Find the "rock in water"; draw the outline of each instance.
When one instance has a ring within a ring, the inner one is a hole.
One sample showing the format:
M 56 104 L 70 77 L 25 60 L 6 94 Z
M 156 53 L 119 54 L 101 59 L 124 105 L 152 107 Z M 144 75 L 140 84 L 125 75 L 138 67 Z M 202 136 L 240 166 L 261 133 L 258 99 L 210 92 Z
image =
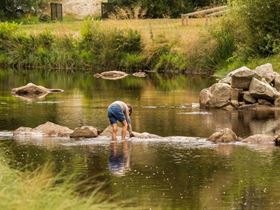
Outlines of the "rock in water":
M 250 104 L 254 104 L 258 101 L 248 92 L 250 91 L 245 91 L 243 97 L 244 102 Z
M 132 74 L 133 76 L 143 78 L 147 76 L 145 72 L 137 72 Z
M 200 107 L 203 108 L 207 108 L 209 106 L 209 102 L 211 98 L 212 95 L 211 94 L 209 90 L 210 89 L 203 89 L 200 93 L 199 99 Z
M 242 142 L 252 144 L 274 144 L 276 139 L 276 137 L 270 135 L 262 134 L 258 134 L 251 136 L 243 140 Z
M 71 133 L 74 131 L 66 127 L 55 124 L 50 122 L 46 122 L 45 124 L 40 125 L 37 127 L 32 129 L 32 128 L 21 127 L 13 132 L 14 137 L 22 137 L 26 136 L 33 137 L 65 137 L 69 138 Z
M 208 138 L 208 140 L 213 142 L 216 143 L 225 143 L 234 142 L 239 140 L 237 136 L 231 129 L 228 128 L 224 128 L 226 129 L 221 130 L 217 132 L 216 132 Z
M 100 135 L 101 136 L 112 137 L 112 126 L 108 126 Z M 122 127 L 118 127 L 117 136 L 121 136 L 122 131 Z M 129 137 L 129 133 L 127 131 L 126 136 L 127 137 Z
M 232 82 L 231 84 L 232 88 L 236 88 L 241 89 L 248 90 L 252 79 L 254 77 L 255 73 L 248 68 L 246 67 L 242 67 L 239 69 L 235 70 L 232 74 Z
M 128 76 L 128 74 L 124 72 L 120 71 L 106 71 L 108 72 L 104 72 L 99 74 L 95 74 L 96 79 L 97 78 L 100 78 L 108 80 L 117 80 L 122 79 Z
M 70 137 L 73 138 L 94 138 L 98 136 L 98 130 L 95 128 L 91 126 L 81 126 L 83 127 L 76 128 L 73 133 L 70 134 Z
M 268 83 L 272 83 L 272 81 L 276 78 L 277 74 L 273 70 L 272 64 L 268 63 L 269 64 L 265 64 L 260 66 L 255 69 L 255 72 L 258 79 L 261 80 L 263 77 Z
M 275 94 L 276 90 L 275 90 L 267 83 L 261 81 L 255 78 L 254 77 L 251 83 L 249 91 L 252 96 L 259 99 L 265 99 L 271 101 L 273 101 Z
M 57 93 L 62 92 L 65 90 L 57 89 L 49 89 L 42 86 L 39 86 L 32 83 L 28 83 L 27 85 L 20 87 L 12 89 L 11 93 L 16 96 L 30 98 L 38 98 L 43 97 L 50 93 Z

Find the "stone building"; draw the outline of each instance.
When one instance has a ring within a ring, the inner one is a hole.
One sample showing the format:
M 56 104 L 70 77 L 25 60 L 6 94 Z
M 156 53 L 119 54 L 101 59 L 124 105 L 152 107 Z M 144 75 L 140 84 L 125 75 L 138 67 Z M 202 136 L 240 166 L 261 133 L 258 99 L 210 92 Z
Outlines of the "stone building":
M 103 0 L 61 0 L 60 3 L 62 3 L 63 7 L 63 11 L 64 15 L 73 15 L 81 19 L 88 16 L 100 16 L 101 14 L 101 8 L 102 2 L 107 2 Z

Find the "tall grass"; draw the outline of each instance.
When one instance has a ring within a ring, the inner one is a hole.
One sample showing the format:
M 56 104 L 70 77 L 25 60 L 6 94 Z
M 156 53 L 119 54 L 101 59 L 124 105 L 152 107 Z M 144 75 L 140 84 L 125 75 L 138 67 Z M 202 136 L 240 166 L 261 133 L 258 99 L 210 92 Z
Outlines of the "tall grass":
M 53 177 L 48 167 L 32 172 L 21 172 L 10 168 L 3 163 L 0 163 L 1 176 L 0 183 L 0 209 L 37 210 L 52 210 L 71 209 L 75 210 L 118 209 L 122 206 L 108 202 L 109 199 L 104 196 L 96 190 L 90 196 L 82 196 L 75 192 L 75 186 L 66 181 L 57 185 L 58 177 Z

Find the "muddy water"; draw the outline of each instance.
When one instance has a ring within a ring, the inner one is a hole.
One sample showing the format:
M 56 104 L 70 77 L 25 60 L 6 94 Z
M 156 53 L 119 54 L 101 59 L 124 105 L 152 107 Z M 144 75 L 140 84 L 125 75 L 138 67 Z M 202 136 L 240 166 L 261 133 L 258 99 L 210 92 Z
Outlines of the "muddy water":
M 198 106 L 198 94 L 201 89 L 216 81 L 210 78 L 188 77 L 183 76 L 169 77 L 158 75 L 152 75 L 146 79 L 141 79 L 130 77 L 120 81 L 107 81 L 95 79 L 89 74 L 67 74 L 59 73 L 0 70 L 0 131 L 11 131 L 21 126 L 28 126 L 33 127 L 48 121 L 74 128 L 83 125 L 93 125 L 103 130 L 108 124 L 106 109 L 110 102 L 121 99 L 133 105 L 133 129 L 139 132 L 148 132 L 164 136 L 190 136 L 199 138 L 172 137 L 159 141 L 141 140 L 134 140 L 124 143 L 110 144 L 110 140 L 106 139 L 91 140 L 80 142 L 61 142 L 57 144 L 47 139 L 35 142 L 17 142 L 13 140 L 4 132 L 0 146 L 1 153 L 11 167 L 23 170 L 33 170 L 45 163 L 51 162 L 54 166 L 54 171 L 59 172 L 63 170 L 66 175 L 76 174 L 77 182 L 86 180 L 86 187 L 93 185 L 97 182 L 103 182 L 107 183 L 101 190 L 109 197 L 117 194 L 117 199 L 126 200 L 129 206 L 144 209 L 277 209 L 280 205 L 280 182 L 278 178 L 280 174 L 279 160 L 280 152 L 278 148 L 271 147 L 265 148 L 253 148 L 242 145 L 213 145 L 203 139 L 218 129 L 227 127 L 231 128 L 240 136 L 246 136 L 257 133 L 276 133 L 279 127 L 279 112 L 236 112 L 200 110 Z M 47 87 L 64 89 L 65 93 L 49 95 L 44 99 L 32 102 L 23 100 L 10 95 L 11 88 L 20 86 L 29 82 L 39 84 Z

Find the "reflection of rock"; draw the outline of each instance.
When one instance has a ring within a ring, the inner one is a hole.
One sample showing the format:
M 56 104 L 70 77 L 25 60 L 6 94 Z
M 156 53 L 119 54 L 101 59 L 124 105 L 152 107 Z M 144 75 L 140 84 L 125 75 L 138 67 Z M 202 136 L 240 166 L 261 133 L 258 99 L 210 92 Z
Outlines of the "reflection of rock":
M 108 80 L 117 80 L 122 79 L 128 76 L 128 74 L 124 72 L 120 71 L 106 71 L 108 72 L 99 73 L 101 74 L 97 74 L 93 75 L 97 78 L 100 78 Z
M 137 72 L 132 74 L 133 76 L 143 78 L 147 76 L 145 72 Z
M 224 129 L 219 131 L 215 133 L 208 138 L 208 140 L 213 142 L 216 143 L 226 143 L 238 141 L 238 137 L 237 136 L 231 129 L 227 128 Z
M 45 97 L 47 94 L 52 93 L 56 93 L 63 92 L 63 90 L 59 89 L 49 89 L 42 86 L 38 86 L 32 83 L 28 83 L 27 85 L 20 87 L 12 89 L 12 95 L 14 95 L 20 97 L 20 98 L 32 101 L 32 99 L 39 99 Z
M 33 128 L 21 127 L 14 131 L 13 135 L 17 138 L 17 137 L 21 138 L 22 137 L 70 137 L 70 134 L 74 131 L 66 127 L 62 126 L 49 122 L 46 123 L 38 126 L 39 127 Z
M 70 137 L 73 138 L 94 138 L 98 136 L 98 130 L 95 128 L 91 126 L 81 126 L 83 127 L 76 128 L 73 133 L 70 134 Z
M 263 134 L 257 134 L 252 136 L 251 136 L 243 140 L 242 142 L 252 144 L 274 144 L 276 139 L 274 136 Z

